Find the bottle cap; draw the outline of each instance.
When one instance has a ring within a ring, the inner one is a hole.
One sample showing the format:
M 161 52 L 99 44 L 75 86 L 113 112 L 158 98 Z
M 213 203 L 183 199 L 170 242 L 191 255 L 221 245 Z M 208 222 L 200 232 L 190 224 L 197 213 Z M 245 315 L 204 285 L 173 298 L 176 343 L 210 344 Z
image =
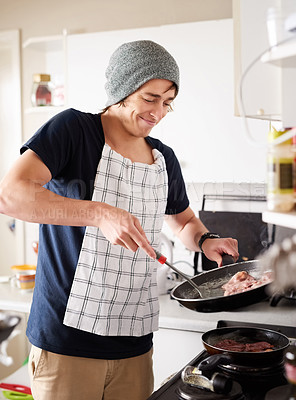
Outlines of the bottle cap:
M 49 74 L 34 74 L 33 77 L 33 81 L 37 83 L 42 82 L 49 82 L 51 78 Z
M 291 129 L 280 130 L 276 130 L 272 125 L 268 133 L 268 143 L 271 144 L 272 144 L 273 141 Z M 291 145 L 293 139 L 291 138 L 286 141 L 280 144 L 283 145 Z

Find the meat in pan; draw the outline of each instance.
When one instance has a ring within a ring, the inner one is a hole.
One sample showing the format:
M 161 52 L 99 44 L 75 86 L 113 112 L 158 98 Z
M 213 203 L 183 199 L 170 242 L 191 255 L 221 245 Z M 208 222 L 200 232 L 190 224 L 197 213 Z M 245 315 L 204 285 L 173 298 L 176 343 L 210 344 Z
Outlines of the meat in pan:
M 224 295 L 225 296 L 237 293 L 241 293 L 247 290 L 249 290 L 264 284 L 266 284 L 272 281 L 271 271 L 267 271 L 262 275 L 260 279 L 256 279 L 246 271 L 239 271 L 225 284 L 221 287 L 225 290 Z
M 244 343 L 231 339 L 225 339 L 216 343 L 215 346 L 221 349 L 230 351 L 247 352 L 254 352 L 271 351 L 275 347 L 269 343 L 265 341 L 256 342 L 252 343 Z

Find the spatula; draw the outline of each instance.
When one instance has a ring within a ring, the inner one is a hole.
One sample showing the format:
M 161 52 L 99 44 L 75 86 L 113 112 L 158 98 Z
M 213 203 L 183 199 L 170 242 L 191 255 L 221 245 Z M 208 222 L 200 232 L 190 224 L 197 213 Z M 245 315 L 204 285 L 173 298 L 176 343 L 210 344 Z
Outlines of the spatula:
M 191 285 L 201 298 L 202 298 L 202 294 L 201 293 L 198 286 L 185 274 L 173 265 L 166 260 L 168 259 L 159 252 L 155 250 L 154 250 L 156 254 L 156 258 L 159 263 L 164 264 L 165 264 L 175 271 L 175 272 L 181 276 Z

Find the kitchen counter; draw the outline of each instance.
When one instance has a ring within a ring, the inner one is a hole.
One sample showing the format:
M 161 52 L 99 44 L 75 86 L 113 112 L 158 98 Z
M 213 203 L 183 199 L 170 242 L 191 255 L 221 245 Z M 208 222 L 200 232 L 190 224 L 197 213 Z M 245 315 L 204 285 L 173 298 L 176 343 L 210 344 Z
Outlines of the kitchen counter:
M 278 303 L 276 307 L 271 307 L 268 301 L 262 301 L 252 305 L 227 312 L 207 313 L 196 312 L 188 309 L 180 305 L 176 300 L 172 300 L 169 295 L 160 295 L 160 328 L 200 332 L 204 332 L 216 328 L 217 320 L 223 320 L 247 322 L 278 325 L 289 326 L 296 326 L 296 301 L 283 299 Z
M 203 349 L 201 338 L 202 333 L 215 328 L 218 320 L 223 320 L 236 321 L 289 326 L 296 326 L 296 302 L 282 299 L 276 307 L 270 307 L 269 303 L 265 301 L 246 307 L 234 310 L 230 312 L 208 313 L 203 313 L 197 312 L 187 309 L 179 304 L 176 300 L 172 300 L 169 295 L 160 295 L 159 299 L 160 303 L 160 330 L 154 334 L 154 356 L 155 390 L 172 374 L 179 370 Z M 32 299 L 32 292 L 24 292 L 6 282 L 7 283 L 0 283 L 0 310 L 8 310 L 29 313 Z M 180 344 L 176 347 L 174 343 Z
M 205 313 L 193 311 L 182 306 L 175 300 L 171 299 L 169 295 L 162 295 L 159 297 L 160 305 L 160 310 L 159 331 L 155 332 L 154 337 L 154 358 L 155 390 L 162 385 L 164 381 L 182 368 L 204 349 L 201 338 L 203 333 L 216 328 L 218 320 L 234 321 L 240 323 L 268 324 L 278 326 L 287 326 L 296 327 L 296 301 L 290 301 L 282 298 L 276 307 L 271 307 L 268 301 L 264 301 L 245 307 L 226 312 Z M 291 338 L 295 337 L 293 328 Z
M 9 282 L 0 283 L 0 310 L 5 310 L 16 311 L 20 312 L 29 313 L 31 305 L 32 299 L 33 291 L 24 291 L 14 286 Z
M 253 305 L 227 312 L 207 313 L 196 312 L 188 309 L 180 305 L 176 300 L 172 300 L 168 294 L 159 296 L 160 308 L 160 328 L 202 332 L 215 328 L 218 320 L 227 320 L 247 322 L 271 324 L 290 326 L 296 326 L 296 301 L 290 301 L 283 298 L 276 307 L 271 307 L 267 301 L 262 301 Z M 0 310 L 9 310 L 30 313 L 33 291 L 22 291 L 7 282 L 5 283 L 0 283 Z

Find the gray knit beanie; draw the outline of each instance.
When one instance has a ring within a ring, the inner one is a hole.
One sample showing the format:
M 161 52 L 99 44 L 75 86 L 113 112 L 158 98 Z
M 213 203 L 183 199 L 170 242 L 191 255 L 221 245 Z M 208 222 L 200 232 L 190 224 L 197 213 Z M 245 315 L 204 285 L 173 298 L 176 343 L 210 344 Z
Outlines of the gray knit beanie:
M 171 81 L 176 84 L 178 93 L 179 87 L 179 69 L 175 60 L 165 48 L 155 42 L 148 40 L 140 40 L 122 44 L 112 55 L 105 73 L 107 80 L 105 87 L 108 97 L 106 107 L 117 103 L 136 91 L 140 87 L 145 83 L 152 79 L 166 79 Z

